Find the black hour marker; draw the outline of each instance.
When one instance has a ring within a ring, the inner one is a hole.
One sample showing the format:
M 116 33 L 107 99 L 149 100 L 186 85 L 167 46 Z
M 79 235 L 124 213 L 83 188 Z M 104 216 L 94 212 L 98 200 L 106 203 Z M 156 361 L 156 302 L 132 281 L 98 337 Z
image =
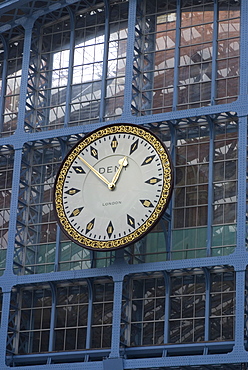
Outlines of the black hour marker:
M 79 207 L 81 208 L 75 208 L 72 212 L 69 217 L 74 217 L 79 215 L 84 207 Z
M 67 190 L 65 193 L 69 195 L 73 195 L 79 192 L 80 192 L 80 190 L 75 188 L 70 188 L 72 189 Z
M 146 157 L 142 164 L 141 165 L 141 166 L 149 164 L 152 162 L 155 156 L 156 155 L 154 155 Z
M 98 153 L 97 149 L 96 149 L 91 146 L 90 149 L 91 154 L 94 158 L 98 159 Z
M 148 199 L 144 200 L 140 200 L 140 201 L 144 207 L 148 208 L 153 207 L 154 207 L 150 200 L 146 200 Z
M 127 221 L 128 225 L 134 228 L 135 228 L 135 219 L 129 215 L 127 213 Z
M 86 234 L 93 229 L 95 221 L 95 219 L 92 219 L 86 226 L 86 231 L 85 232 Z
M 85 174 L 85 173 L 84 169 L 80 166 L 74 166 L 73 168 L 76 173 L 79 174 Z
M 138 139 L 131 145 L 130 150 L 130 154 L 129 152 L 130 156 L 138 147 L 138 143 L 139 139 Z
M 110 220 L 108 227 L 107 225 L 107 230 L 106 230 L 109 237 L 110 238 L 114 230 L 114 228 L 112 223 Z
M 115 153 L 116 150 L 118 145 L 118 142 L 115 136 L 114 136 L 113 140 L 111 142 L 111 147 L 114 153 Z
M 155 177 L 153 177 L 148 180 L 144 182 L 152 185 L 153 185 L 159 182 L 160 181 L 162 180 Z

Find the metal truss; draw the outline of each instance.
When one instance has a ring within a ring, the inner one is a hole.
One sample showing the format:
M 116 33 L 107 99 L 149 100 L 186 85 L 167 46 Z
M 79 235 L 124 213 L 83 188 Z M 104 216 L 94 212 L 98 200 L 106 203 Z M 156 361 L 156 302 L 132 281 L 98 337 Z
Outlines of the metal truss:
M 47 194 L 51 191 L 45 187 L 45 183 L 49 181 L 49 177 L 54 173 L 49 168 L 49 162 L 57 157 L 57 161 L 61 156 L 61 152 L 54 147 L 49 151 L 52 142 L 54 146 L 54 140 L 46 141 L 32 143 L 27 143 L 23 149 L 22 163 L 21 168 L 19 197 L 18 202 L 17 229 L 16 236 L 16 244 L 14 262 L 16 273 L 34 273 L 33 267 L 37 261 L 36 255 L 37 253 L 37 247 L 44 232 L 42 229 L 42 217 L 44 223 L 44 213 L 43 208 L 48 200 Z M 43 164 L 46 157 L 45 163 L 48 165 Z
M 49 61 L 45 55 L 41 55 L 38 50 L 39 46 L 39 28 L 36 28 L 33 34 L 32 41 L 32 56 L 30 62 L 28 81 L 28 90 L 26 104 L 25 127 L 25 132 L 32 132 L 36 130 L 40 130 L 40 127 L 44 126 L 44 124 L 47 119 L 47 110 L 44 110 L 44 106 L 47 106 L 49 98 L 47 91 L 45 88 L 48 83 L 48 77 L 46 71 L 49 66 Z M 39 91 L 34 87 L 39 86 Z M 43 93 L 45 89 L 46 93 Z
M 133 95 L 132 108 L 133 112 L 138 115 L 149 114 L 149 110 L 151 111 L 152 103 L 152 89 L 153 73 L 152 71 L 154 62 L 153 58 L 154 58 L 153 54 L 148 54 L 147 51 L 154 49 L 155 41 L 155 23 L 154 16 L 149 18 L 149 22 L 144 18 L 145 8 L 145 3 L 140 0 L 137 4 L 137 16 L 136 35 L 134 49 L 134 58 L 133 85 L 132 83 L 133 92 L 132 97 Z M 142 91 L 144 90 L 149 90 L 146 92 Z M 147 113 L 141 113 L 146 111 Z

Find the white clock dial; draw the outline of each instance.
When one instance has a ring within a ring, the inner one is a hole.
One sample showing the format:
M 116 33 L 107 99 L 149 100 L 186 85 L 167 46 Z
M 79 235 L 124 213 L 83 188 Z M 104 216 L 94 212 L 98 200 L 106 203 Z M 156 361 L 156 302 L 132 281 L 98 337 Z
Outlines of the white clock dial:
M 150 132 L 138 126 L 130 125 L 112 125 L 94 132 L 86 137 L 75 146 L 64 160 L 55 183 L 55 208 L 58 220 L 64 231 L 77 243 L 86 247 L 101 250 L 107 250 L 122 247 L 140 238 L 156 223 L 161 216 L 169 200 L 172 187 L 172 169 L 168 154 L 162 143 Z

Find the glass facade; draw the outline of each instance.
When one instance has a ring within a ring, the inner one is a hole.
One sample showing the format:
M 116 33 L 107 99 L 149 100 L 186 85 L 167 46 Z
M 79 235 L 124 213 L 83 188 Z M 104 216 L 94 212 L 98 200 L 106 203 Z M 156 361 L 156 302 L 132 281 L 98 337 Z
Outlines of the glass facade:
M 247 84 L 248 2 L 244 0 L 40 0 L 5 0 L 0 3 L 0 320 L 0 369 L 16 368 L 34 369 L 135 370 L 245 370 L 248 362 L 248 277 L 246 189 L 247 183 Z M 85 135 L 98 128 L 113 123 L 130 123 L 147 127 L 162 140 L 170 152 L 174 169 L 174 188 L 170 204 L 159 222 L 145 237 L 128 247 L 114 251 L 91 251 L 73 243 L 57 225 L 53 204 L 55 179 L 65 154 Z

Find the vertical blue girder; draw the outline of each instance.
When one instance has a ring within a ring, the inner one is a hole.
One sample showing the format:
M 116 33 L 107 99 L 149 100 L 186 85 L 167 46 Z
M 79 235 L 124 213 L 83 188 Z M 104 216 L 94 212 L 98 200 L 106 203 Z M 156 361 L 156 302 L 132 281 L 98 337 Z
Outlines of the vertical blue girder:
M 7 44 L 4 37 L 0 34 L 0 41 L 2 42 L 3 46 L 3 53 L 4 57 L 2 69 L 2 74 L 0 77 L 0 78 L 2 81 L 1 87 L 0 102 L 0 129 L 2 133 L 3 127 L 3 118 L 5 99 L 5 94 L 7 83 L 7 68 L 8 62 L 7 64 L 8 58 L 8 49 Z
M 217 63 L 218 49 L 218 4 L 218 0 L 214 0 L 214 10 L 213 29 L 213 39 L 212 46 L 213 44 L 212 51 L 212 64 L 211 83 L 211 104 L 215 104 L 216 90 Z
M 204 339 L 206 342 L 209 341 L 209 326 L 210 308 L 210 277 L 209 270 L 206 268 L 204 268 L 205 282 L 205 287 L 206 294 L 205 292 L 206 297 L 205 304 L 205 328 Z
M 211 256 L 212 236 L 212 230 L 213 210 L 213 191 L 214 169 L 214 163 L 213 165 L 214 159 L 214 136 L 215 138 L 214 131 L 214 124 L 211 117 L 207 117 L 209 128 L 209 165 L 208 192 L 208 204 L 207 225 L 207 257 Z
M 49 283 L 51 289 L 52 297 L 51 315 L 50 324 L 50 331 L 49 338 L 48 351 L 50 352 L 54 350 L 54 341 L 55 333 L 54 331 L 56 323 L 56 289 L 53 283 L 51 281 L 50 284 Z
M 174 71 L 174 78 L 173 97 L 173 110 L 176 110 L 178 102 L 178 85 L 179 73 L 180 55 L 180 51 L 179 44 L 180 46 L 181 28 L 181 15 L 180 8 L 181 0 L 177 0 L 176 22 L 176 35 L 175 46 Z
M 93 302 L 93 294 L 92 281 L 89 279 L 87 279 L 88 293 L 88 309 L 87 324 L 86 343 L 86 349 L 89 349 L 91 345 L 91 330 L 92 320 Z
M 32 30 L 34 23 L 34 19 L 30 18 L 29 18 L 25 24 L 23 25 L 25 30 L 25 35 L 23 51 L 22 69 L 22 73 L 20 91 L 19 107 L 16 134 L 20 134 L 23 133 L 24 129 L 25 116 L 26 108 L 26 98 L 28 78 L 28 74 L 30 59 L 30 53 L 32 41 Z
M 128 22 L 128 37 L 127 41 L 126 60 L 125 83 L 124 98 L 123 117 L 125 117 L 124 121 L 129 122 L 131 115 L 132 88 L 133 65 L 134 51 L 135 36 L 136 14 L 136 0 L 132 1 L 129 1 Z
M 111 351 L 109 357 L 112 358 L 118 358 L 120 355 L 120 336 L 121 316 L 122 296 L 123 280 L 119 281 L 119 277 L 117 277 L 117 281 L 115 278 L 114 281 L 114 299 L 112 328 Z
M 104 121 L 105 107 L 105 100 L 107 84 L 108 67 L 109 41 L 110 27 L 109 23 L 110 21 L 109 16 L 110 18 L 109 9 L 109 5 L 108 0 L 104 0 L 105 10 L 105 24 L 104 43 L 103 64 L 102 74 L 101 95 L 99 113 L 99 121 L 102 122 Z
M 164 327 L 164 342 L 167 343 L 169 342 L 169 326 L 170 308 L 170 278 L 167 272 L 164 271 L 163 274 L 164 274 L 165 286 L 165 302 Z
M 67 7 L 70 18 L 70 31 L 71 29 L 70 36 L 69 57 L 68 74 L 68 78 L 66 90 L 66 102 L 65 111 L 64 126 L 67 127 L 70 119 L 71 107 L 70 109 L 71 95 L 72 90 L 73 72 L 74 53 L 75 41 L 75 17 L 70 7 Z

